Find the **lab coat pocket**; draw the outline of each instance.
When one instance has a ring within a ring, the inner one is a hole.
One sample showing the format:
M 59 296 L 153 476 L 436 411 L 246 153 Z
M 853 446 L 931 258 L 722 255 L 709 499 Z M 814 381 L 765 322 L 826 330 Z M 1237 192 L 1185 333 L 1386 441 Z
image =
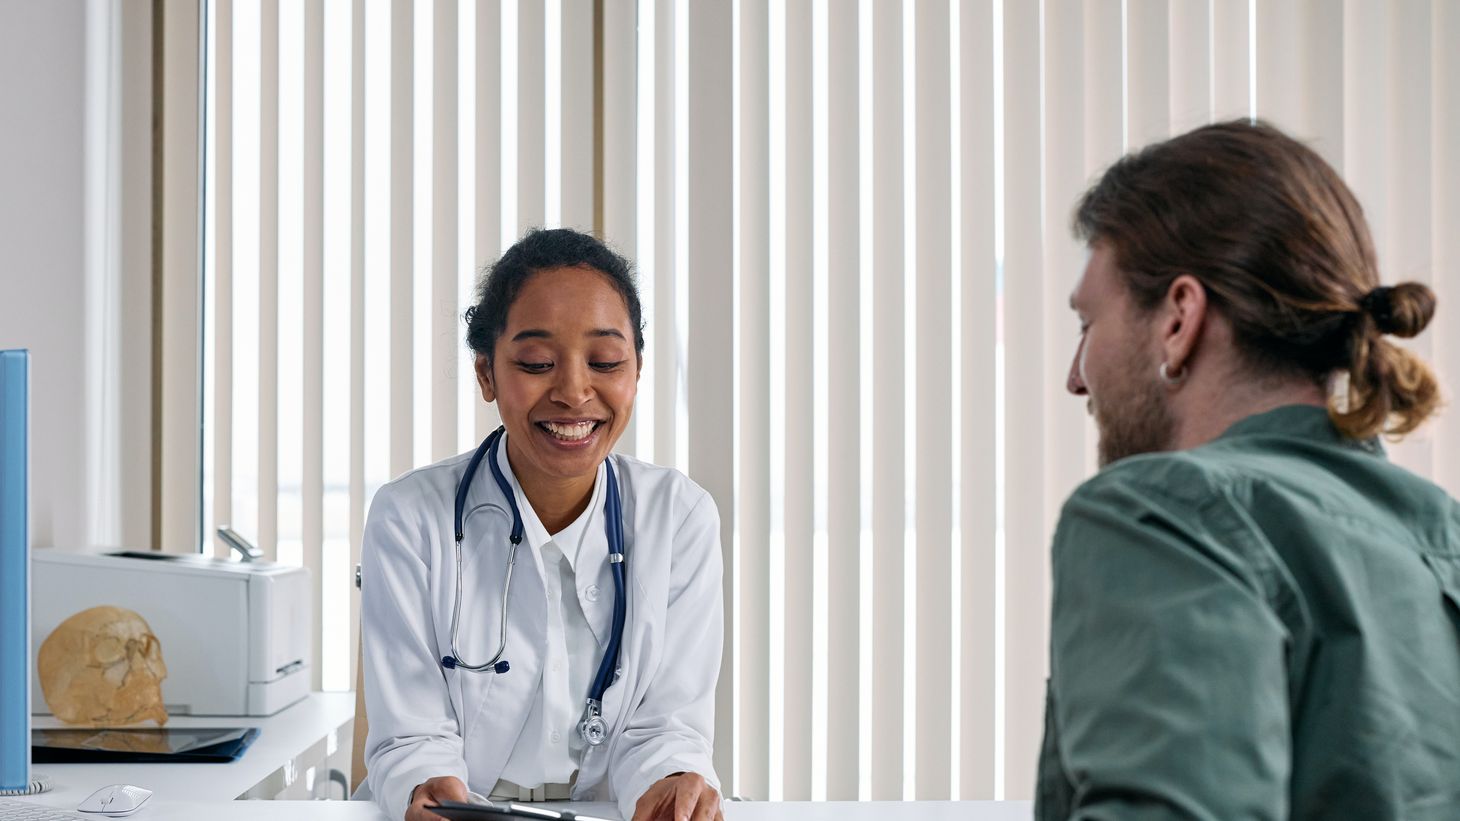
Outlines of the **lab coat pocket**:
M 1452 619 L 1460 624 L 1460 555 L 1447 555 L 1428 553 L 1423 555 L 1425 562 L 1436 575 L 1443 595 L 1448 602 Z

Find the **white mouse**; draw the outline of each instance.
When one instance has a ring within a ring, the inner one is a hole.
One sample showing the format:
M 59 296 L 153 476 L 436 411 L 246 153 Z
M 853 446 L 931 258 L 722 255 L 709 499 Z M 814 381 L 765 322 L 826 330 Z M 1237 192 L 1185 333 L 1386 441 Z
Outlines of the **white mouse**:
M 152 791 L 137 786 L 122 784 L 115 784 L 103 788 L 95 792 L 78 806 L 78 811 L 113 816 L 126 816 L 135 812 L 152 796 Z

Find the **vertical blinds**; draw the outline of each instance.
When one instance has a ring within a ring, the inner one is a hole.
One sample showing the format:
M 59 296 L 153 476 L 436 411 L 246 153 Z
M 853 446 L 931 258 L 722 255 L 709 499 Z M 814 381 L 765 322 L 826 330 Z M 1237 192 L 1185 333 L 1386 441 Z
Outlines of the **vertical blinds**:
M 228 523 L 280 560 L 309 566 L 317 578 L 315 685 L 344 690 L 353 679 L 357 605 L 350 579 L 371 494 L 398 473 L 470 448 L 497 423 L 477 394 L 460 320 L 479 270 L 533 225 L 595 229 L 639 265 L 648 344 L 635 417 L 620 449 L 686 471 L 715 495 L 723 519 L 729 632 L 718 701 L 717 763 L 729 793 L 764 799 L 1028 798 L 1041 728 L 1047 646 L 1048 540 L 1063 497 L 1093 469 L 1094 433 L 1080 401 L 1062 394 L 1077 327 L 1064 306 L 1085 259 L 1068 232 L 1069 209 L 1086 184 L 1123 151 L 1215 119 L 1262 115 L 1310 142 L 1353 184 L 1370 218 L 1386 278 L 1427 281 L 1443 298 L 1460 290 L 1460 72 L 1460 9 L 1445 0 L 994 0 L 757 0 L 334 1 L 207 0 L 203 532 Z M 1460 426 L 1449 413 L 1392 452 L 1399 462 L 1460 492 Z M 1443 317 L 1414 346 L 1460 386 L 1460 330 Z

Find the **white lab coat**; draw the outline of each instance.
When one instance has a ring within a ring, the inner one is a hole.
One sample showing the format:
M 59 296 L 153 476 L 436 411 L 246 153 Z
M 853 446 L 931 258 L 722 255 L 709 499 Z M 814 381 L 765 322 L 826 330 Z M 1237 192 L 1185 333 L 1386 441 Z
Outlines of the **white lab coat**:
M 365 750 L 369 789 L 389 818 L 402 819 L 412 789 L 430 777 L 454 775 L 483 796 L 491 792 L 522 729 L 542 679 L 548 605 L 543 579 L 527 541 L 519 548 L 511 587 L 505 654 L 512 667 L 506 674 L 443 669 L 439 660 L 448 653 L 456 579 L 453 509 L 456 488 L 471 452 L 408 473 L 379 489 L 371 506 L 361 548 L 363 657 L 369 730 Z M 678 471 L 613 454 L 622 499 L 628 596 L 619 678 L 605 693 L 602 713 L 611 730 L 605 745 L 585 752 L 574 791 L 575 800 L 614 800 L 628 819 L 640 795 L 657 780 L 677 771 L 697 772 L 719 789 L 712 762 L 715 690 L 723 645 L 722 574 L 718 510 L 709 494 Z M 464 515 L 463 582 L 458 648 L 470 663 L 481 664 L 496 652 L 511 514 L 484 458 L 471 484 Z M 576 565 L 579 602 L 602 647 L 609 641 L 614 587 L 604 539 L 585 539 Z

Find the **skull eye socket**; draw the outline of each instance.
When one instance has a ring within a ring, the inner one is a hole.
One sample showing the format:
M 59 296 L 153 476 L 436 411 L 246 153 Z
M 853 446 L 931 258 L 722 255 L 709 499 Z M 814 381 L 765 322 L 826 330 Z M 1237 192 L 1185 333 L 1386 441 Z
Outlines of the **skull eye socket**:
M 103 664 L 112 664 L 125 657 L 125 650 L 122 643 L 113 637 L 108 636 L 98 639 L 93 651 L 94 657 Z

